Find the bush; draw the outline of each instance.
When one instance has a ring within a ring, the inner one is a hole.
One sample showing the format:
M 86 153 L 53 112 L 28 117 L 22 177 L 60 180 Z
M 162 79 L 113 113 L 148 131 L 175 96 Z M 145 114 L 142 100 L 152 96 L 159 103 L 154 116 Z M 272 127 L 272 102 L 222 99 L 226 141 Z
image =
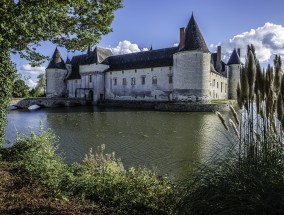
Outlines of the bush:
M 158 176 L 154 172 L 144 168 L 132 168 L 125 170 L 120 160 L 116 158 L 114 153 L 110 154 L 104 154 L 104 145 L 100 146 L 96 153 L 91 152 L 85 156 L 85 158 L 82 163 L 74 163 L 71 165 L 64 164 L 62 157 L 56 153 L 57 149 L 56 145 L 57 137 L 53 134 L 51 130 L 44 131 L 40 130 L 38 135 L 31 131 L 30 136 L 24 135 L 18 135 L 16 143 L 9 148 L 2 152 L 3 158 L 11 164 L 14 168 L 29 174 L 39 180 L 45 186 L 54 192 L 57 197 L 67 199 L 72 196 L 76 196 L 106 205 L 115 209 L 118 213 L 125 214 L 170 214 L 173 210 L 177 194 L 172 183 L 167 178 Z

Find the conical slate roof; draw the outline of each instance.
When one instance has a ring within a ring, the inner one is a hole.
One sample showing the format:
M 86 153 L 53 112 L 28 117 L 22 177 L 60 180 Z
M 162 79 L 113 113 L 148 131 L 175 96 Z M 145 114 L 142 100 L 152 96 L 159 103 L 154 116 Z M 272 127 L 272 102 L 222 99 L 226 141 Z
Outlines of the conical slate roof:
M 186 28 L 185 33 L 185 44 L 183 49 L 182 50 L 182 51 L 186 51 L 197 50 L 204 52 L 209 52 L 206 43 L 198 26 L 194 18 L 193 13 L 191 17 L 191 18 Z
M 228 65 L 237 64 L 241 64 L 241 62 L 238 54 L 235 48 L 227 64 Z
M 67 55 L 66 64 L 71 64 L 71 61 Z
M 47 68 L 48 69 L 54 68 L 61 69 L 66 69 L 66 66 L 61 54 L 58 48 L 56 46 L 56 48 L 53 55 L 51 60 Z

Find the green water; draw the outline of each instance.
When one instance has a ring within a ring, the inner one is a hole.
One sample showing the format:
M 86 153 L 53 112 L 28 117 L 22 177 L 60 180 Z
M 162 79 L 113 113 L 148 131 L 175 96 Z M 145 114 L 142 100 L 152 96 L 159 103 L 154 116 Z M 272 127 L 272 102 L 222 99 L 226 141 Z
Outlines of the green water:
M 44 109 L 34 111 L 23 110 L 11 111 L 8 115 L 8 124 L 6 128 L 6 140 L 13 141 L 16 135 L 16 129 L 21 132 L 29 133 L 28 127 L 38 130 L 41 121 L 44 128 L 50 128 L 60 137 L 59 148 L 64 154 L 66 163 L 82 160 L 84 156 L 91 148 L 96 149 L 100 144 L 105 144 L 106 148 L 106 152 L 115 152 L 118 158 L 119 156 L 126 167 L 135 166 L 144 166 L 152 168 L 163 174 L 179 177 L 192 168 L 194 164 L 198 163 L 212 155 L 223 144 L 227 144 L 228 140 L 227 133 L 214 113 L 175 113 L 169 112 L 147 111 L 112 108 L 100 109 L 96 107 L 72 107 L 68 108 Z

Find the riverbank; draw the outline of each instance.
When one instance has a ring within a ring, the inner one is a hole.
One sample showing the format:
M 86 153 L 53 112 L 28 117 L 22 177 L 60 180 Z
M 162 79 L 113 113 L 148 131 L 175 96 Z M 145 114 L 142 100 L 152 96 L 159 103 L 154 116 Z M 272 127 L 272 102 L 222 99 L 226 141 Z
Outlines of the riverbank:
M 174 112 L 213 112 L 217 111 L 221 112 L 225 111 L 229 111 L 229 107 L 228 102 L 224 102 L 217 103 L 215 102 L 212 104 L 193 102 L 166 102 L 146 101 L 124 100 L 105 100 L 97 106 L 110 107 L 118 107 L 133 108 L 137 108 L 149 110 L 165 111 Z M 45 108 L 58 107 L 83 106 L 90 105 L 95 105 L 90 101 L 84 99 L 72 98 L 20 98 L 18 99 L 12 99 L 10 104 L 17 108 L 26 109 L 32 105 L 38 105 Z
M 37 181 L 33 178 L 11 168 L 5 163 L 0 161 L 0 214 L 4 215 L 17 214 L 69 214 L 71 215 L 76 214 L 80 215 L 87 214 L 117 214 L 110 209 L 105 208 L 101 206 L 96 205 L 88 201 L 83 201 L 78 198 L 69 199 L 69 201 L 62 200 L 55 198 L 51 191 L 45 188 Z

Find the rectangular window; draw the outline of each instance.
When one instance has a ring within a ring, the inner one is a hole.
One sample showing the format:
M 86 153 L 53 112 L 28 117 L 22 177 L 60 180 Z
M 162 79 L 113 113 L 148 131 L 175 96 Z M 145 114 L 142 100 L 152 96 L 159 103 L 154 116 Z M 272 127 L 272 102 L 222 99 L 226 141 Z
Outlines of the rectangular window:
M 225 94 L 227 91 L 227 84 L 225 84 Z
M 122 74 L 124 74 L 124 70 L 122 70 Z
M 131 78 L 131 85 L 135 85 L 135 78 L 133 78 L 135 77 Z
M 215 79 L 213 79 L 213 87 L 215 87 Z
M 218 87 L 218 81 L 217 83 L 217 89 Z
M 126 79 L 127 78 L 123 78 L 123 85 L 126 85 L 127 84 Z
M 223 89 L 223 82 L 221 82 L 221 93 Z
M 114 85 L 117 85 L 117 78 L 114 78 Z
M 145 78 L 147 77 L 143 76 L 141 78 L 141 84 L 144 85 L 145 85 Z
M 157 84 L 157 78 L 158 77 L 154 76 L 152 78 L 152 84 Z
M 135 73 L 137 73 L 137 69 L 135 69 Z
M 89 75 L 89 83 L 92 83 L 92 75 Z
M 172 70 L 172 67 L 170 65 L 169 70 Z
M 171 75 L 169 75 L 169 83 L 172 84 L 173 82 L 173 76 Z

